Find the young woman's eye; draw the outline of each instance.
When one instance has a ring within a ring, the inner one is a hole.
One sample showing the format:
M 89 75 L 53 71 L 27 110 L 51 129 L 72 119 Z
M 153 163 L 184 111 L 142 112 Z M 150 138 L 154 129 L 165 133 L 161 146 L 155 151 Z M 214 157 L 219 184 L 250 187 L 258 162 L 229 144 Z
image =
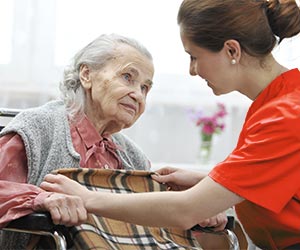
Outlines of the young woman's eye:
M 190 56 L 190 60 L 191 62 L 196 60 L 196 58 L 192 56 Z

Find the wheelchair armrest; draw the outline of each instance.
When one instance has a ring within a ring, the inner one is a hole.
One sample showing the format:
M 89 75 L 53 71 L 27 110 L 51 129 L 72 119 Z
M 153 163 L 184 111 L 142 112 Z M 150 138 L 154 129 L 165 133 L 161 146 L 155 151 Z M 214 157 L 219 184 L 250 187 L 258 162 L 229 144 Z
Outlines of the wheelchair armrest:
M 33 231 L 47 232 L 53 234 L 58 231 L 60 236 L 62 234 L 66 242 L 66 244 L 68 248 L 73 246 L 73 240 L 68 227 L 61 225 L 55 225 L 52 220 L 51 216 L 49 212 L 35 212 L 27 215 L 14 220 L 8 223 L 4 229 L 12 231 L 20 231 L 27 232 L 29 233 L 30 231 L 35 232 Z
M 11 228 L 27 230 L 32 230 L 49 231 L 51 232 L 55 230 L 64 228 L 64 226 L 56 225 L 53 223 L 50 214 L 47 212 L 35 212 L 12 221 L 5 227 L 7 228 Z M 191 228 L 192 232 L 193 231 L 212 232 L 213 231 L 211 227 L 202 227 L 198 224 Z M 234 224 L 235 220 L 234 216 L 227 216 L 228 221 L 225 227 L 225 229 L 229 229 L 230 230 L 234 229 Z
M 197 231 L 209 233 L 214 232 L 212 227 L 201 227 L 201 226 L 197 224 L 198 225 L 196 225 L 190 229 L 193 231 Z M 225 229 L 232 230 L 234 229 L 235 221 L 235 220 L 234 216 L 227 216 L 227 220 L 228 220 L 226 225 L 225 228 Z
M 21 110 L 21 109 L 5 108 L 0 108 L 0 116 L 13 117 L 15 117 Z
M 36 212 L 19 218 L 10 222 L 6 227 L 7 228 L 11 228 L 27 230 L 35 230 L 46 231 L 50 231 L 50 232 L 55 230 L 56 226 L 52 221 L 51 216 L 48 212 Z

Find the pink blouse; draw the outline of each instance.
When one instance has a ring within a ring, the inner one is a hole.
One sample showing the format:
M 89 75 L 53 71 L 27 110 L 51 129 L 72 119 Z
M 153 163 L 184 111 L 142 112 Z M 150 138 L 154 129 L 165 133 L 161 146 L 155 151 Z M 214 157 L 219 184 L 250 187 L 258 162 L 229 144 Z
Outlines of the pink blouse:
M 27 183 L 27 172 L 28 174 L 27 159 L 24 145 L 20 135 L 11 133 L 0 138 L 0 228 L 5 226 L 6 223 L 12 220 L 23 216 L 29 214 L 38 209 L 43 200 L 51 194 L 38 187 Z M 80 155 L 80 167 L 91 168 L 104 168 L 119 169 L 123 168 L 120 160 L 115 151 L 118 147 L 112 141 L 110 137 L 101 137 L 86 116 L 81 121 L 75 124 L 70 124 L 71 134 L 73 145 L 75 149 Z

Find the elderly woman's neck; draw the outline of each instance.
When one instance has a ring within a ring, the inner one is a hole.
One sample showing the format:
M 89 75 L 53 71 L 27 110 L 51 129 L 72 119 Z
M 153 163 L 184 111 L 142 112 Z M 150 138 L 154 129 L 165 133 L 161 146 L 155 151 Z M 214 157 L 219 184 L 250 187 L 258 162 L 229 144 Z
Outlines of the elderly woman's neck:
M 99 118 L 97 115 L 94 115 L 87 112 L 86 115 L 89 120 L 93 125 L 98 132 L 102 137 L 108 137 L 115 133 L 120 131 L 122 128 L 119 126 L 113 121 Z
M 119 132 L 122 129 L 118 126 L 117 128 L 117 125 L 113 122 L 112 121 L 104 124 L 99 124 L 99 123 L 95 126 L 97 130 L 102 137 L 108 137 L 115 133 Z

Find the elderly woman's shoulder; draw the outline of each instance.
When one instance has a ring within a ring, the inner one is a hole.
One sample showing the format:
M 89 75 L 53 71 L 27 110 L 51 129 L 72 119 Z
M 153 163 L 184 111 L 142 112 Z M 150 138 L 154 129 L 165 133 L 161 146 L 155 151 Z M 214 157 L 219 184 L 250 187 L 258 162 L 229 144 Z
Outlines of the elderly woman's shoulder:
M 60 120 L 64 117 L 66 120 L 66 115 L 65 108 L 63 102 L 59 100 L 54 100 L 56 101 L 51 101 L 41 106 L 37 107 L 30 108 L 22 110 L 8 125 L 9 126 L 11 125 L 21 127 L 42 126 L 40 125 L 48 126 L 50 121 Z
M 121 132 L 119 132 L 112 135 L 112 140 L 117 144 L 125 146 L 127 144 L 134 144 L 134 142 L 127 136 L 123 133 Z
M 117 153 L 122 160 L 124 168 L 127 169 L 149 170 L 151 166 L 150 167 L 150 162 L 145 153 L 141 150 L 139 146 L 127 136 L 121 132 L 114 134 L 112 136 L 113 141 L 119 146 L 121 147 L 121 151 L 118 150 Z
M 122 149 L 128 152 L 128 151 L 135 152 L 142 152 L 141 148 L 131 139 L 128 136 L 121 132 L 119 132 L 112 135 L 112 140 L 113 140 L 115 144 L 119 145 Z

